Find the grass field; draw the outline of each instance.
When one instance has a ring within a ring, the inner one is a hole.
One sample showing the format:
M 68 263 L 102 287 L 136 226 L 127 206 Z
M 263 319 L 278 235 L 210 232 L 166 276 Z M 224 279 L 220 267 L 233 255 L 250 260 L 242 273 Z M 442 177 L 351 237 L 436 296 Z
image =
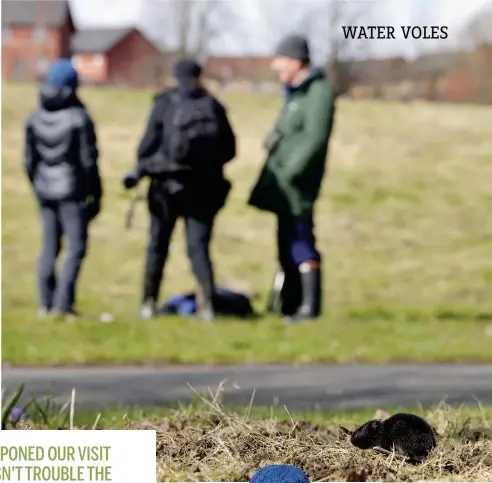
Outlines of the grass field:
M 322 320 L 297 327 L 285 327 L 280 320 L 264 318 L 254 322 L 220 320 L 213 326 L 176 318 L 141 321 L 133 317 L 138 306 L 147 232 L 146 205 L 139 205 L 133 230 L 126 233 L 123 226 L 128 200 L 119 183 L 122 173 L 133 166 L 136 147 L 150 106 L 151 94 L 147 92 L 83 88 L 82 95 L 97 122 L 101 153 L 101 169 L 105 186 L 104 212 L 91 228 L 91 249 L 83 269 L 79 291 L 79 307 L 84 317 L 75 324 L 36 320 L 35 264 L 40 243 L 40 227 L 36 205 L 21 167 L 24 117 L 36 104 L 36 89 L 27 85 L 7 85 L 3 87 L 2 124 L 3 257 L 2 298 L 2 361 L 18 365 L 134 362 L 138 363 L 261 362 L 443 361 L 492 360 L 492 196 L 489 183 L 492 176 L 492 109 L 487 107 L 340 101 L 330 155 L 329 170 L 316 216 L 319 246 L 324 255 L 324 293 L 325 313 Z M 219 282 L 258 295 L 257 304 L 261 308 L 275 269 L 274 219 L 245 205 L 263 159 L 260 141 L 274 119 L 281 99 L 230 94 L 226 102 L 239 140 L 239 156 L 227 169 L 234 186 L 229 202 L 217 221 L 213 250 Z M 175 235 L 163 289 L 164 296 L 190 289 L 193 285 L 180 228 Z M 116 317 L 113 323 L 99 323 L 99 313 L 110 312 Z

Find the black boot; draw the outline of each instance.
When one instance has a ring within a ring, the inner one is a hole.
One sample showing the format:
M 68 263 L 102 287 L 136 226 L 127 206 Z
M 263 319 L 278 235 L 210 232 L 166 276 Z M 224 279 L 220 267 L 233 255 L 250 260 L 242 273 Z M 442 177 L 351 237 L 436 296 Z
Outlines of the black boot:
M 290 317 L 297 313 L 302 303 L 302 286 L 300 274 L 296 266 L 295 270 L 286 271 L 284 285 L 281 294 L 281 315 Z
M 321 315 L 322 295 L 321 291 L 322 281 L 321 271 L 320 267 L 309 263 L 304 263 L 299 268 L 302 286 L 302 303 L 296 314 L 290 318 L 286 318 L 286 322 L 300 322 L 304 320 L 316 319 Z

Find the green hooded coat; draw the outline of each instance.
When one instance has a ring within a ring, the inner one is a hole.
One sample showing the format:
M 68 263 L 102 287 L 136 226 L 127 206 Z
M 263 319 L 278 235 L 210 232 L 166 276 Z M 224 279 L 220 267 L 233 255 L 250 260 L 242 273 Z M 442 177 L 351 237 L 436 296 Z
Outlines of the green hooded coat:
M 325 169 L 328 144 L 332 129 L 335 107 L 334 91 L 321 71 L 313 71 L 293 93 L 282 109 L 276 125 L 276 130 L 280 133 L 281 137 L 276 148 L 270 153 L 250 196 L 249 204 L 261 210 L 272 212 L 278 215 L 305 216 L 312 216 L 315 202 L 318 198 Z

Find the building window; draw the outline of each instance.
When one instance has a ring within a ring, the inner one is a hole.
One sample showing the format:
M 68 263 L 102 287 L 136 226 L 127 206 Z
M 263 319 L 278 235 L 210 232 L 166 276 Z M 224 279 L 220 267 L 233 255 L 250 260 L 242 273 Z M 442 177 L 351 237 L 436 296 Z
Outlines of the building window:
M 46 38 L 46 29 L 42 28 L 35 28 L 32 32 L 32 36 L 34 41 L 37 43 L 41 43 L 45 42 Z
M 2 43 L 4 42 L 8 42 L 10 39 L 10 31 L 9 27 L 5 26 L 2 26 Z

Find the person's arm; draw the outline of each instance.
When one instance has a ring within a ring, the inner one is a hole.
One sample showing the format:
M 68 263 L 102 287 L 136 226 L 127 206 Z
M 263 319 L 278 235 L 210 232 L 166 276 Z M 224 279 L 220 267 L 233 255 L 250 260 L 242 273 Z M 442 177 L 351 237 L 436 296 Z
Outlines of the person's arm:
M 220 150 L 221 163 L 225 164 L 235 158 L 236 154 L 236 137 L 233 130 L 227 115 L 226 109 L 221 104 L 217 102 L 217 114 L 219 126 Z
M 99 153 L 96 133 L 94 124 L 90 116 L 87 112 L 84 112 L 81 126 L 79 131 L 80 135 L 80 155 L 81 163 L 86 174 L 87 190 L 89 196 L 93 197 L 96 202 L 99 203 L 103 194 L 102 182 L 100 176 L 98 163 Z
M 35 173 L 39 159 L 35 144 L 32 122 L 31 116 L 27 121 L 25 125 L 25 135 L 24 158 L 24 168 L 27 175 L 31 183 L 33 183 Z
M 156 98 L 154 101 L 150 115 L 148 119 L 144 133 L 139 143 L 137 151 L 137 172 L 140 177 L 148 174 L 150 161 L 158 152 L 162 142 L 163 127 L 162 122 L 162 99 Z
M 328 84 L 322 83 L 313 86 L 307 96 L 304 114 L 304 128 L 301 132 L 284 140 L 282 144 L 282 158 L 286 160 L 282 167 L 282 172 L 285 179 L 292 180 L 296 178 L 304 172 L 309 166 L 312 160 L 317 157 L 324 151 L 326 151 L 333 124 L 335 105 L 335 100 L 332 88 Z

